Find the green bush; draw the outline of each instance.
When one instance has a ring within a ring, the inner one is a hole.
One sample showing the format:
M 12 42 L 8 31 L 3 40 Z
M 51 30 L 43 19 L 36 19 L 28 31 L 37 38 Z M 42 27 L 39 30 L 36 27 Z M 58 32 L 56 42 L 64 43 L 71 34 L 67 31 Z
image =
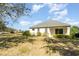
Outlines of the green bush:
M 28 36 L 32 36 L 31 35 L 29 31 L 25 31 L 24 33 L 23 31 L 23 36 L 30 37 Z
M 9 32 L 12 33 L 16 33 L 13 31 Z
M 56 38 L 63 38 L 70 39 L 72 37 L 68 35 L 58 34 L 54 34 L 56 35 L 52 35 Z
M 72 26 L 70 32 L 72 40 L 73 39 L 77 39 L 75 36 L 76 33 L 79 33 L 79 27 L 76 26 Z
M 37 32 L 37 36 L 41 36 L 41 33 L 39 32 Z
M 63 38 L 63 35 L 59 34 L 52 35 L 56 38 Z
M 71 36 L 69 35 L 64 35 L 64 38 L 71 39 Z

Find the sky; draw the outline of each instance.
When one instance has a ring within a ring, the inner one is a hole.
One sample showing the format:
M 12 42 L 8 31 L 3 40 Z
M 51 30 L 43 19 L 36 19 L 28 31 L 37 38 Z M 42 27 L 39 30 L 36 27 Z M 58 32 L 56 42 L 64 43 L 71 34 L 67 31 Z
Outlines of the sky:
M 30 9 L 31 9 L 30 16 L 28 16 L 24 15 L 20 17 L 17 19 L 18 21 L 14 23 L 12 24 L 14 25 L 8 24 L 8 26 L 14 28 L 18 30 L 23 30 L 23 31 L 27 30 L 32 26 L 47 20 L 51 20 L 49 19 L 58 21 L 72 25 L 79 26 L 79 4 L 77 3 L 67 3 L 69 4 L 65 3 L 67 4 L 61 3 L 56 3 L 58 4 L 54 3 L 26 3 L 26 7 Z M 9 20 L 10 23 L 13 21 Z

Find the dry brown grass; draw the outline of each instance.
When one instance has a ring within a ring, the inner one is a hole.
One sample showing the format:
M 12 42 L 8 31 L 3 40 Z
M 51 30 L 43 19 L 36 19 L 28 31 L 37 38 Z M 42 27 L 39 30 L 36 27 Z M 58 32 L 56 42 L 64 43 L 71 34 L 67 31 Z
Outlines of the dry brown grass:
M 44 37 L 33 37 L 33 39 L 37 39 L 32 43 L 28 42 L 23 43 L 19 43 L 19 45 L 11 48 L 5 49 L 0 49 L 0 55 L 3 56 L 44 56 L 48 55 L 46 52 L 46 48 L 41 48 L 46 45 L 46 42 L 43 41 Z
M 47 46 L 49 44 L 51 47 L 55 47 L 56 49 L 59 49 L 65 47 L 65 49 L 67 49 L 67 47 L 73 47 L 73 49 L 79 50 L 79 44 L 77 48 L 74 46 L 74 44 L 71 43 L 72 42 L 62 43 L 62 42 L 54 42 L 54 43 L 52 42 L 52 43 L 46 43 L 46 41 L 44 41 L 45 37 L 40 37 L 38 36 L 38 37 L 30 37 L 29 39 L 31 39 L 32 40 L 32 39 L 35 39 L 33 40 L 33 43 L 31 43 L 31 41 L 27 41 L 23 43 L 19 43 L 18 46 L 15 46 L 7 49 L 7 48 L 6 49 L 0 49 L 0 54 L 1 56 L 60 56 L 61 55 L 61 52 L 63 53 L 64 51 L 63 49 L 60 53 L 58 50 L 53 50 L 53 53 L 52 50 L 49 51 L 49 49 L 46 47 L 45 46 Z M 55 40 L 58 41 L 58 40 Z M 49 51 L 49 52 L 48 51 Z
M 28 47 L 32 45 L 29 43 L 23 43 L 19 44 L 16 48 L 16 46 L 8 49 L 0 49 L 0 55 L 5 56 L 20 56 L 26 54 L 24 55 L 29 55 L 28 51 L 29 53 L 31 49 L 32 48 Z
M 46 46 L 48 50 L 49 55 L 54 55 L 55 52 L 57 56 L 58 54 L 62 56 L 79 56 L 79 41 L 77 39 L 76 41 L 72 40 L 67 40 L 59 39 L 61 40 L 49 39 L 44 40 L 46 41 L 48 45 Z

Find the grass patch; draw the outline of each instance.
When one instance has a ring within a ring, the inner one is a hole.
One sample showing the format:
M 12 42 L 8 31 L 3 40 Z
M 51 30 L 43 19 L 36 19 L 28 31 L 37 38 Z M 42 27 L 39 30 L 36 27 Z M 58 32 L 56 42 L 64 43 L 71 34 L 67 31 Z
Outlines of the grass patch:
M 26 53 L 30 51 L 31 50 L 27 47 L 21 47 L 20 49 L 19 47 L 19 52 L 22 53 Z

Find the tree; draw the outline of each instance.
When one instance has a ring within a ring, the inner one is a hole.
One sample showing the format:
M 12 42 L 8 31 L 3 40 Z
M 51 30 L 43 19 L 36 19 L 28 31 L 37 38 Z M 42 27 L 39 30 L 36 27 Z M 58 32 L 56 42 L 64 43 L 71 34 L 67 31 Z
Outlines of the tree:
M 28 8 L 26 8 L 26 4 L 22 3 L 24 4 L 20 3 L 0 3 L 0 20 L 6 22 L 4 23 L 9 23 L 5 21 L 5 18 L 9 17 L 13 19 L 16 19 L 22 15 L 29 15 L 29 14 L 31 10 Z
M 72 37 L 73 38 L 74 38 L 76 33 L 79 33 L 79 27 L 75 26 L 72 26 L 71 28 L 71 32 L 70 33 Z
M 14 29 L 6 27 L 6 26 L 3 21 L 0 21 L 0 33 L 1 31 L 5 31 L 9 32 L 14 31 Z
M 5 25 L 9 24 L 13 25 L 13 24 L 9 23 L 9 21 L 5 19 L 10 18 L 11 18 L 12 22 L 17 22 L 17 20 L 16 19 L 23 15 L 27 15 L 27 17 L 30 13 L 31 9 L 27 8 L 26 5 L 27 4 L 21 3 L 0 3 L 0 30 L 3 31 L 5 30 L 5 27 L 8 31 L 9 29 L 8 27 L 7 29 Z
M 1 21 L 0 22 L 0 31 L 5 31 L 6 27 L 4 23 Z
M 24 34 L 22 35 L 27 37 L 31 36 L 31 33 L 29 31 L 25 31 L 22 33 Z
M 79 27 L 76 26 L 72 26 L 71 29 L 71 34 L 73 34 L 79 32 Z

